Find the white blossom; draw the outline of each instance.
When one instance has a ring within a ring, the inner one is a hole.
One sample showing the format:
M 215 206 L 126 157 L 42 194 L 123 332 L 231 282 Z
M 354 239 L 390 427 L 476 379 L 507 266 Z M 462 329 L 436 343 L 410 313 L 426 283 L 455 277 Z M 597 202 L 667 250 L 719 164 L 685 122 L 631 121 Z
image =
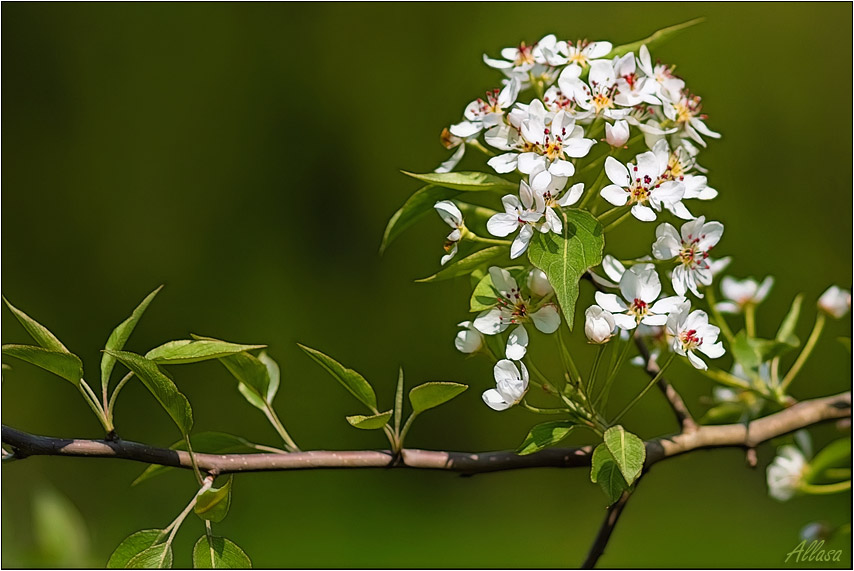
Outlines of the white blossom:
M 496 388 L 485 391 L 482 397 L 487 406 L 497 411 L 503 411 L 520 402 L 527 391 L 529 380 L 529 375 L 524 363 L 519 362 L 519 369 L 511 360 L 503 359 L 494 364 L 494 376 L 496 384 Z
M 585 334 L 590 342 L 596 344 L 602 344 L 608 342 L 613 335 L 616 325 L 613 315 L 609 312 L 597 305 L 591 305 L 585 312 Z
M 767 469 L 767 483 L 770 496 L 780 501 L 786 501 L 792 498 L 800 487 L 808 465 L 805 457 L 799 449 L 791 445 L 786 445 L 779 448 L 776 456 Z
M 483 345 L 483 336 L 473 325 L 471 321 L 463 321 L 457 325 L 463 329 L 457 333 L 454 343 L 456 348 L 463 353 L 473 353 L 479 350 Z
M 590 42 L 586 40 L 580 40 L 573 44 L 567 41 L 564 45 L 565 53 L 569 68 L 577 68 L 580 74 L 581 69 L 588 66 L 594 61 L 607 56 L 610 52 L 612 48 L 612 43 L 605 41 L 598 41 Z
M 774 279 L 771 275 L 767 277 L 760 283 L 750 277 L 743 280 L 737 280 L 728 276 L 721 279 L 721 291 L 725 299 L 715 305 L 718 312 L 734 314 L 741 313 L 747 304 L 752 304 L 756 305 L 760 303 L 765 299 L 774 283 Z
M 710 358 L 720 358 L 725 352 L 722 343 L 716 341 L 720 332 L 719 328 L 710 324 L 706 313 L 700 309 L 690 312 L 690 304 L 686 301 L 668 316 L 666 326 L 669 333 L 674 336 L 672 347 L 677 354 L 687 357 L 690 363 L 697 369 L 706 370 L 708 365 L 696 354 L 697 350 Z
M 542 225 L 541 231 L 551 231 L 561 235 L 563 228 L 563 223 L 559 214 L 561 208 L 566 208 L 576 203 L 580 199 L 584 189 L 584 183 L 577 183 L 568 189 L 562 196 L 560 195 L 563 184 L 558 187 L 553 184 L 548 186 L 536 195 L 539 210 L 545 213 L 545 220 Z M 556 177 L 551 178 L 555 181 Z M 557 214 L 554 209 L 557 209 Z
M 636 156 L 636 164 L 629 163 L 624 165 L 610 155 L 605 162 L 605 171 L 612 184 L 603 188 L 600 193 L 604 199 L 615 206 L 632 205 L 631 211 L 634 217 L 642 221 L 652 221 L 656 219 L 656 211 L 660 211 L 664 207 L 673 211 L 684 195 L 684 186 L 678 181 L 661 181 L 659 177 L 663 171 L 655 154 L 649 151 Z
M 685 299 L 680 296 L 669 297 L 657 300 L 662 288 L 659 277 L 652 264 L 637 264 L 625 271 L 621 277 L 619 287 L 625 302 L 616 295 L 602 292 L 596 292 L 595 297 L 597 304 L 605 310 L 613 314 L 613 318 L 617 326 L 625 330 L 631 330 L 641 323 L 652 326 L 663 325 L 667 322 L 667 314 L 675 309 Z
M 704 297 L 698 290 L 698 285 L 707 286 L 711 284 L 713 278 L 708 257 L 711 250 L 719 241 L 723 232 L 723 225 L 717 221 L 705 222 L 705 217 L 701 217 L 683 224 L 679 233 L 669 222 L 659 225 L 656 230 L 656 240 L 652 247 L 653 256 L 660 260 L 677 259 L 677 265 L 673 270 L 671 278 L 674 290 L 679 295 L 684 295 L 688 289 L 698 297 Z
M 510 253 L 511 260 L 519 257 L 526 251 L 534 230 L 533 225 L 543 217 L 543 211 L 539 208 L 534 208 L 534 195 L 531 189 L 525 181 L 521 181 L 520 186 L 519 197 L 512 195 L 505 195 L 501 200 L 506 212 L 493 215 L 487 222 L 487 230 L 493 235 L 499 237 L 505 237 L 519 229 L 518 234 L 511 244 Z
M 486 99 L 480 98 L 468 104 L 464 112 L 465 121 L 456 124 L 450 127 L 450 133 L 456 137 L 465 138 L 476 136 L 484 129 L 488 129 L 501 123 L 506 109 L 510 108 L 514 103 L 519 92 L 519 84 L 517 80 L 512 80 L 501 90 L 496 89 L 486 93 Z
M 841 289 L 834 285 L 826 290 L 819 299 L 817 304 L 820 309 L 835 318 L 838 319 L 847 314 L 851 306 L 851 295 L 850 291 Z
M 444 247 L 446 254 L 441 259 L 441 264 L 444 265 L 455 256 L 458 250 L 458 243 L 462 237 L 462 231 L 464 227 L 463 218 L 462 214 L 458 207 L 450 200 L 440 201 L 435 203 L 434 207 L 440 216 L 453 230 L 447 235 Z

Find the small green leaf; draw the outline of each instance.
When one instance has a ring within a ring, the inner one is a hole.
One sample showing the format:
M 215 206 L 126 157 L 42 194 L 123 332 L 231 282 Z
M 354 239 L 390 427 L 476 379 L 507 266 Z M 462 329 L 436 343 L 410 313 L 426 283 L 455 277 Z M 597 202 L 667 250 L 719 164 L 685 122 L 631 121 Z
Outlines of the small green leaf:
M 451 199 L 460 193 L 452 189 L 431 185 L 427 185 L 413 193 L 399 209 L 390 218 L 384 233 L 380 249 L 380 254 L 401 234 L 423 216 L 432 211 L 436 202 Z
M 2 345 L 2 354 L 10 356 L 28 362 L 57 375 L 69 381 L 76 386 L 80 384 L 80 380 L 83 376 L 83 364 L 75 354 L 63 351 L 56 351 L 34 346 L 10 345 Z
M 164 286 L 161 285 L 145 297 L 132 313 L 130 317 L 117 326 L 111 333 L 106 343 L 105 348 L 114 351 L 123 350 L 125 344 L 142 316 L 155 297 Z M 106 353 L 102 353 L 101 366 L 101 371 L 102 387 L 107 385 L 116 361 L 113 356 L 105 352 Z
M 314 349 L 298 344 L 300 348 L 334 377 L 355 397 L 373 411 L 375 411 L 377 404 L 375 392 L 366 379 L 356 371 L 345 367 L 330 357 Z
M 148 548 L 144 550 L 132 558 L 125 566 L 125 568 L 134 569 L 163 569 L 172 567 L 173 555 L 171 545 L 165 543 L 161 543 Z
M 43 348 L 59 352 L 69 352 L 65 346 L 46 328 L 23 312 L 15 307 L 4 297 L 3 300 L 30 336 Z
M 403 173 L 426 183 L 461 191 L 518 191 L 520 183 L 510 181 L 489 173 L 466 171 L 443 173 L 432 173 L 418 174 L 402 171 Z
M 266 397 L 267 402 L 272 403 L 277 393 L 280 382 L 280 369 L 278 364 L 273 358 L 268 355 L 266 351 L 261 351 L 258 356 L 258 359 L 264 364 L 267 369 L 268 375 L 268 383 Z
M 799 294 L 794 298 L 789 311 L 782 322 L 778 331 L 775 337 L 776 341 L 796 346 L 800 343 L 794 333 L 799 317 L 803 298 L 803 294 Z
M 649 49 L 663 44 L 679 33 L 683 30 L 703 22 L 705 18 L 697 18 L 686 22 L 658 30 L 647 38 L 613 48 L 609 54 L 607 54 L 608 59 L 623 55 L 630 52 L 637 52 L 642 45 L 646 45 Z
M 463 275 L 468 275 L 475 269 L 479 267 L 488 265 L 502 255 L 506 255 L 509 251 L 509 246 L 491 246 L 475 252 L 466 257 L 456 260 L 452 260 L 451 263 L 435 274 L 415 281 L 419 283 L 425 283 L 445 280 L 457 277 Z
M 217 536 L 211 536 L 210 541 L 207 535 L 203 535 L 196 543 L 193 550 L 193 566 L 197 569 L 212 569 L 216 568 L 245 569 L 252 567 L 250 558 L 242 549 L 230 540 Z
M 555 421 L 538 424 L 532 428 L 523 442 L 517 450 L 517 454 L 521 455 L 525 455 L 537 452 L 566 438 L 573 429 L 575 425 L 569 421 Z
M 207 338 L 200 339 L 182 339 L 178 341 L 171 341 L 153 349 L 145 354 L 145 358 L 160 365 L 180 365 L 216 359 L 244 351 L 250 351 L 254 349 L 263 349 L 267 345 L 243 345 Z
M 491 275 L 487 272 L 480 280 L 474 288 L 470 301 L 470 310 L 473 312 L 479 312 L 487 310 L 493 307 L 497 303 L 498 294 L 494 287 Z
M 605 444 L 600 444 L 594 450 L 591 465 L 591 481 L 598 483 L 608 498 L 609 504 L 613 504 L 619 499 L 623 492 L 629 489 L 629 486 L 622 475 L 618 466 L 614 458 L 608 450 Z
M 604 443 L 612 455 L 626 482 L 631 485 L 641 473 L 646 456 L 644 442 L 637 436 L 624 430 L 622 426 L 618 425 L 610 428 L 604 433 Z
M 122 351 L 108 351 L 135 374 L 146 386 L 170 416 L 183 434 L 188 434 L 193 425 L 192 410 L 187 398 L 179 391 L 174 383 L 154 362 L 134 353 Z
M 603 226 L 589 212 L 573 209 L 564 209 L 560 212 L 563 219 L 562 234 L 536 232 L 529 245 L 528 256 L 532 264 L 544 272 L 553 288 L 570 331 L 573 327 L 575 306 L 579 292 L 579 282 L 587 270 L 601 263 L 604 244 Z
M 190 436 L 191 441 L 194 452 L 220 454 L 230 452 L 252 452 L 258 450 L 257 445 L 241 437 L 221 432 L 200 432 Z M 155 464 L 151 464 L 131 483 L 132 487 L 142 482 L 177 468 Z M 169 449 L 187 451 L 186 440 L 182 438 L 171 445 Z
M 215 523 L 221 522 L 227 516 L 231 503 L 232 483 L 233 477 L 229 476 L 226 484 L 219 488 L 211 488 L 200 494 L 193 509 L 196 514 L 202 519 L 211 521 Z
M 745 411 L 745 407 L 737 403 L 729 402 L 724 402 L 709 409 L 700 420 L 701 424 L 726 424 L 740 421 L 744 417 Z
M 265 404 L 269 389 L 270 379 L 268 367 L 258 358 L 248 353 L 235 353 L 218 359 L 239 382 L 239 390 L 250 403 L 263 410 L 267 408 Z M 251 399 L 247 394 L 251 394 L 255 399 Z
M 368 430 L 380 429 L 387 425 L 394 411 L 390 410 L 389 411 L 369 416 L 357 415 L 347 416 L 346 419 L 351 425 L 357 428 Z
M 424 411 L 438 406 L 456 397 L 467 389 L 467 385 L 451 382 L 428 382 L 417 386 L 410 390 L 409 395 L 409 399 L 413 409 L 413 413 L 417 414 Z
M 733 357 L 746 369 L 756 369 L 759 365 L 776 357 L 782 355 L 796 347 L 798 342 L 797 338 L 792 339 L 791 335 L 787 340 L 783 341 L 772 340 L 748 337 L 745 330 L 741 330 L 735 337 L 731 347 Z
M 851 468 L 851 437 L 844 437 L 831 442 L 820 451 L 816 455 L 809 463 L 809 467 L 806 473 L 806 479 L 808 483 L 814 483 L 822 478 L 823 472 L 828 469 L 838 467 Z
M 106 566 L 108 568 L 125 568 L 130 561 L 137 555 L 149 548 L 162 541 L 166 538 L 165 530 L 159 529 L 149 529 L 135 532 L 123 540 L 111 555 Z

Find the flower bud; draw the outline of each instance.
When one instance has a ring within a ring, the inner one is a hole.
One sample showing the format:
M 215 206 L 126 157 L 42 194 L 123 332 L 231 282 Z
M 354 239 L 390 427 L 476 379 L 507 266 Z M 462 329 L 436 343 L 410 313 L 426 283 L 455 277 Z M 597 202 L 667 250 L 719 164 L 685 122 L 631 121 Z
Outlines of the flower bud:
M 466 328 L 457 333 L 455 340 L 455 347 L 460 351 L 464 353 L 473 353 L 479 350 L 483 344 L 483 336 L 479 331 L 475 329 L 470 321 L 465 321 L 458 324 L 458 326 Z
M 544 272 L 541 269 L 533 268 L 529 274 L 527 280 L 527 285 L 530 292 L 538 296 L 545 296 L 553 293 L 553 289 L 549 282 Z
M 598 344 L 602 344 L 608 342 L 612 336 L 616 326 L 614 318 L 611 313 L 603 309 L 597 305 L 591 305 L 585 312 L 585 333 L 591 343 Z
M 605 123 L 606 140 L 609 145 L 613 147 L 623 147 L 629 139 L 630 133 L 630 129 L 626 120 L 617 120 L 612 127 L 609 123 Z
M 836 286 L 830 286 L 822 295 L 819 299 L 817 304 L 820 309 L 833 317 L 838 319 L 842 317 L 849 311 L 851 304 L 851 292 L 841 289 Z

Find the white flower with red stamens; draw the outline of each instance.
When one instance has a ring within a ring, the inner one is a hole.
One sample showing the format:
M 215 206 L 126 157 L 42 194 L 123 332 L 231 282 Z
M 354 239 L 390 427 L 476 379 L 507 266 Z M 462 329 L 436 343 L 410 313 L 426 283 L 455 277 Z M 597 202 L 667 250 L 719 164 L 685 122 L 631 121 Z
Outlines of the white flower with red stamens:
M 554 209 L 559 210 L 568 207 L 576 203 L 581 198 L 584 188 L 584 183 L 578 183 L 569 188 L 561 195 L 561 191 L 565 182 L 562 178 L 559 182 L 556 177 L 552 179 L 553 183 L 560 182 L 560 186 L 553 184 L 537 194 L 538 209 L 544 212 L 545 216 L 545 220 L 542 224 L 540 230 L 546 232 L 551 231 L 561 235 L 563 228 L 562 220 L 560 216 Z
M 460 351 L 464 353 L 473 353 L 479 350 L 483 344 L 483 336 L 478 330 L 474 328 L 472 322 L 465 321 L 458 324 L 458 327 L 464 328 L 456 334 L 454 343 L 455 347 Z
M 510 254 L 511 260 L 519 257 L 526 251 L 534 230 L 533 225 L 542 218 L 543 214 L 539 208 L 534 208 L 534 195 L 526 181 L 521 181 L 520 186 L 519 197 L 512 195 L 505 195 L 501 200 L 506 212 L 493 215 L 487 222 L 487 230 L 493 235 L 499 237 L 505 237 L 519 229 L 519 233 L 511 245 Z
M 568 63 L 568 67 L 578 68 L 579 72 L 596 60 L 606 57 L 610 52 L 612 48 L 612 44 L 606 41 L 590 42 L 586 40 L 579 40 L 574 44 L 567 42 L 562 46 L 565 50 L 565 55 Z
M 722 343 L 716 341 L 721 330 L 717 327 L 709 324 L 707 314 L 701 310 L 690 312 L 690 304 L 686 301 L 670 314 L 666 322 L 667 331 L 673 336 L 672 349 L 679 355 L 686 356 L 691 364 L 698 369 L 706 370 L 708 365 L 697 355 L 698 351 L 710 358 L 720 358 L 725 352 Z
M 684 297 L 676 296 L 669 297 L 657 300 L 662 288 L 660 280 L 652 264 L 636 264 L 623 273 L 619 283 L 620 290 L 625 302 L 616 295 L 602 292 L 596 292 L 595 297 L 597 304 L 607 311 L 611 313 L 617 326 L 625 330 L 631 330 L 641 323 L 652 326 L 663 325 L 667 322 L 667 314 L 675 309 L 680 303 L 684 301 Z
M 677 134 L 686 136 L 703 146 L 707 146 L 701 135 L 714 138 L 721 138 L 720 134 L 709 129 L 704 123 L 705 115 L 701 114 L 702 106 L 701 97 L 683 91 L 682 96 L 674 102 L 664 101 L 663 110 L 665 116 L 677 125 L 679 130 Z
M 507 270 L 492 266 L 489 271 L 494 289 L 497 295 L 495 306 L 480 313 L 474 321 L 474 327 L 479 331 L 487 335 L 493 335 L 503 332 L 512 325 L 524 326 L 526 322 L 532 322 L 537 329 L 544 333 L 549 334 L 557 330 L 560 324 L 560 317 L 556 306 L 551 303 L 539 306 L 533 304 L 529 298 L 524 297 L 515 280 Z M 510 347 L 527 343 L 527 330 L 524 334 L 514 331 L 516 337 L 508 341 L 508 352 L 515 351 Z
M 534 56 L 534 46 L 521 42 L 518 46 L 501 49 L 501 59 L 491 58 L 484 53 L 483 60 L 489 67 L 500 70 L 510 77 L 514 74 L 526 73 L 533 68 L 536 63 Z
M 662 139 L 656 142 L 652 149 L 661 164 L 666 165 L 660 179 L 664 181 L 670 180 L 680 182 L 685 186 L 685 193 L 683 199 L 697 198 L 703 200 L 707 200 L 715 198 L 719 192 L 708 186 L 706 176 L 693 174 L 689 171 L 698 167 L 691 148 L 681 145 L 671 151 L 666 139 Z
M 612 184 L 603 188 L 600 193 L 604 199 L 615 206 L 632 205 L 631 214 L 640 221 L 652 221 L 656 219 L 656 211 L 660 211 L 664 207 L 679 215 L 678 208 L 684 193 L 684 185 L 676 181 L 661 181 L 660 176 L 664 169 L 653 152 L 649 151 L 636 156 L 636 163 L 624 165 L 610 155 L 605 162 L 605 171 Z
M 657 97 L 663 101 L 673 101 L 678 100 L 685 86 L 684 81 L 673 74 L 674 66 L 669 66 L 659 63 L 653 66 L 647 46 L 643 45 L 639 50 L 637 64 L 644 74 L 654 82 L 653 87 L 653 92 Z
M 524 363 L 519 362 L 519 369 L 511 360 L 503 359 L 494 364 L 494 376 L 496 384 L 496 388 L 485 391 L 482 396 L 486 405 L 497 411 L 503 411 L 520 402 L 528 389 L 529 375 Z
M 698 285 L 709 286 L 713 279 L 710 262 L 708 259 L 710 250 L 717 244 L 723 233 L 723 225 L 718 222 L 705 222 L 705 218 L 701 216 L 695 220 L 683 224 L 679 232 L 669 223 L 660 224 L 656 230 L 656 241 L 652 246 L 653 257 L 660 260 L 668 260 L 676 258 L 678 263 L 671 275 L 673 288 L 678 295 L 684 295 L 688 289 L 698 297 L 704 297 L 698 290 Z
M 643 103 L 650 105 L 661 105 L 661 101 L 655 94 L 657 90 L 655 81 L 638 73 L 634 53 L 628 53 L 621 57 L 614 58 L 613 67 L 616 79 L 617 94 L 614 99 L 617 104 L 626 107 L 634 107 Z
M 767 277 L 760 283 L 750 277 L 743 280 L 737 280 L 728 276 L 722 279 L 720 287 L 725 300 L 716 304 L 716 309 L 722 313 L 729 313 L 734 314 L 741 313 L 747 304 L 751 304 L 756 305 L 762 302 L 767 296 L 774 282 L 774 278 L 770 276 Z
M 558 78 L 558 84 L 562 92 L 571 93 L 580 108 L 588 112 L 592 115 L 604 117 L 614 120 L 625 118 L 630 113 L 630 109 L 618 108 L 615 98 L 617 93 L 616 76 L 611 62 L 606 60 L 598 60 L 591 63 L 587 84 L 579 78 L 580 68 L 567 66 Z
M 512 78 L 502 90 L 497 89 L 486 93 L 486 99 L 479 98 L 468 105 L 464 112 L 465 121 L 456 124 L 450 127 L 450 133 L 456 137 L 465 138 L 476 136 L 484 129 L 488 129 L 501 123 L 506 110 L 513 105 L 519 92 L 519 82 Z
M 595 283 L 603 287 L 610 288 L 618 288 L 620 280 L 625 272 L 625 266 L 610 254 L 606 254 L 603 259 L 601 266 L 609 280 L 589 270 L 591 277 Z
M 450 200 L 440 201 L 435 203 L 434 207 L 442 219 L 453 229 L 446 239 L 444 246 L 446 253 L 441 259 L 441 264 L 444 265 L 455 256 L 458 250 L 458 243 L 462 237 L 462 232 L 464 228 L 464 223 L 462 214 L 458 207 Z
M 593 114 L 580 108 L 572 92 L 565 93 L 556 85 L 552 85 L 546 91 L 542 100 L 545 108 L 554 113 L 562 110 L 571 116 L 575 118 L 576 122 L 583 122 Z
M 554 67 L 566 65 L 567 61 L 566 53 L 567 49 L 565 41 L 557 41 L 555 34 L 548 34 L 541 39 L 533 46 L 532 55 L 536 63 Z
M 820 309 L 836 319 L 843 317 L 850 310 L 851 304 L 851 292 L 847 290 L 843 290 L 836 286 L 830 286 L 822 295 L 818 300 L 817 304 Z

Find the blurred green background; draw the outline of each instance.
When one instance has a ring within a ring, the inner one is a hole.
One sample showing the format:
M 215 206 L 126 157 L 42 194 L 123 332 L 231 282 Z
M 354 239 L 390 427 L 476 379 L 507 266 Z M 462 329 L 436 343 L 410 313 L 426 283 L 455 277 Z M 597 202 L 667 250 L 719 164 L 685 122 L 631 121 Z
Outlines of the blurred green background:
M 760 334 L 771 335 L 797 291 L 814 300 L 830 283 L 851 287 L 851 4 L 830 4 L 108 4 L 3 3 L 2 10 L 2 263 L 4 296 L 42 322 L 83 359 L 93 382 L 106 336 L 153 287 L 167 284 L 127 346 L 138 353 L 191 332 L 242 342 L 267 343 L 284 371 L 277 405 L 286 426 L 303 449 L 383 448 L 382 435 L 350 429 L 343 416 L 361 412 L 357 403 L 297 348 L 296 341 L 318 348 L 366 375 L 389 407 L 399 364 L 411 385 L 428 380 L 453 380 L 473 385 L 461 398 L 422 417 L 410 435 L 408 446 L 477 451 L 515 447 L 537 419 L 520 409 L 497 414 L 481 404 L 479 394 L 493 383 L 489 361 L 465 358 L 452 348 L 456 322 L 467 318 L 467 280 L 424 285 L 412 281 L 436 271 L 446 228 L 434 215 L 405 235 L 380 258 L 377 252 L 385 221 L 418 185 L 397 170 L 429 171 L 449 154 L 438 143 L 440 129 L 458 120 L 466 103 L 497 83 L 498 75 L 481 63 L 481 54 L 554 32 L 561 37 L 632 41 L 668 25 L 703 15 L 708 19 L 652 54 L 672 64 L 702 98 L 710 127 L 724 134 L 701 157 L 721 197 L 703 208 L 727 227 L 719 253 L 737 255 L 730 269 L 736 277 L 774 275 L 778 281 L 759 314 Z M 461 478 L 450 474 L 384 470 L 239 475 L 231 513 L 218 529 L 245 549 L 258 567 L 566 567 L 580 564 L 604 515 L 604 497 L 585 471 L 544 469 Z M 774 455 L 768 444 L 759 450 L 760 467 L 750 471 L 738 449 L 697 453 L 660 464 L 642 482 L 601 560 L 602 566 L 775 567 L 796 544 L 802 524 L 821 519 L 837 525 L 850 521 L 850 494 L 776 502 L 766 495 L 764 468 Z M 166 526 L 196 489 L 189 473 L 176 473 L 130 488 L 143 466 L 124 461 L 32 458 L 2 467 L 2 565 L 103 565 L 115 546 L 133 530 Z M 71 385 L 22 363 L 15 363 L 3 386 L 2 423 L 42 435 L 100 437 L 99 425 Z M 224 368 L 212 363 L 172 369 L 193 404 L 197 431 L 223 430 L 275 445 L 276 436 L 261 415 L 242 400 Z M 793 391 L 804 398 L 842 391 L 851 379 L 849 356 L 833 337 L 850 334 L 850 324 L 833 321 Z M 140 383 L 133 382 L 119 398 L 116 427 L 123 438 L 166 446 L 179 435 Z M 68 553 L 40 533 L 64 495 L 85 520 L 85 547 Z M 677 428 L 662 398 L 654 391 L 624 421 L 629 428 L 648 438 Z M 711 382 L 680 363 L 670 376 L 699 416 Z M 190 566 L 190 548 L 204 527 L 191 518 L 176 540 L 176 566 Z M 614 397 L 623 403 L 645 383 L 642 372 L 625 370 Z M 2 310 L 3 342 L 23 342 L 27 337 L 7 310 Z M 607 249 L 636 254 L 624 226 Z M 814 431 L 817 448 L 837 434 L 831 425 Z M 849 535 L 831 541 L 851 566 Z M 533 346 L 534 355 L 551 360 L 550 343 Z M 578 358 L 587 364 L 594 352 L 579 342 Z M 803 339 L 811 327 L 811 310 L 797 329 Z

